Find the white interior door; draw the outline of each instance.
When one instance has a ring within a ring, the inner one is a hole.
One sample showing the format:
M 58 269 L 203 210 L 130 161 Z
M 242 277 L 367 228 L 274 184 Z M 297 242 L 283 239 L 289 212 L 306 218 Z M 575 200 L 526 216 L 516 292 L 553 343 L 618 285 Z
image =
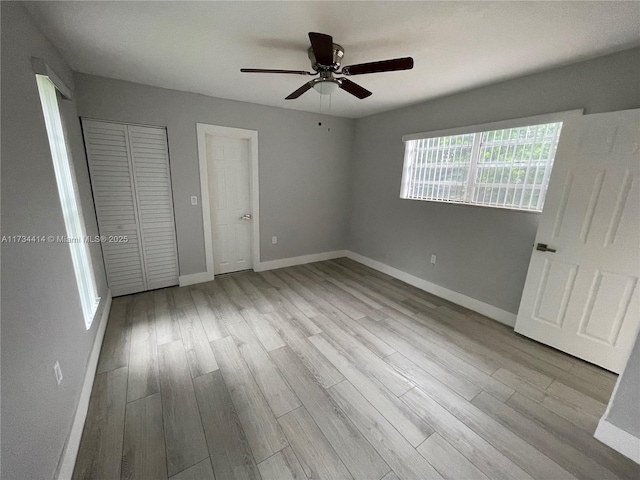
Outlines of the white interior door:
M 249 140 L 206 134 L 206 141 L 207 168 L 212 232 L 214 275 L 252 269 L 252 232 L 250 152 Z
M 546 200 L 536 238 L 536 245 L 545 244 L 556 252 L 534 250 L 531 260 L 515 328 L 517 332 L 615 372 L 621 371 L 632 346 L 640 321 L 638 282 L 640 264 L 640 109 L 585 116 L 569 120 L 564 124 Z

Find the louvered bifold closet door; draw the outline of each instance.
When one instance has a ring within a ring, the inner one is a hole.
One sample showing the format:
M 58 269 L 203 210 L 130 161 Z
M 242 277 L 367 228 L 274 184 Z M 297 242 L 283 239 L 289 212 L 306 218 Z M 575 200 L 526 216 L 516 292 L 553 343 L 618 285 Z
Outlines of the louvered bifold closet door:
M 139 228 L 132 166 L 127 129 L 127 125 L 87 120 L 83 120 L 83 129 L 91 179 L 92 188 L 100 235 L 107 238 L 102 245 L 108 284 L 113 296 L 123 295 L 147 290 L 147 285 L 144 272 L 143 254 Z M 127 242 L 118 241 L 126 236 Z
M 166 131 L 162 128 L 137 126 L 129 125 L 128 131 L 133 167 L 139 221 L 148 289 L 161 288 L 178 284 L 178 268 L 176 239 Z

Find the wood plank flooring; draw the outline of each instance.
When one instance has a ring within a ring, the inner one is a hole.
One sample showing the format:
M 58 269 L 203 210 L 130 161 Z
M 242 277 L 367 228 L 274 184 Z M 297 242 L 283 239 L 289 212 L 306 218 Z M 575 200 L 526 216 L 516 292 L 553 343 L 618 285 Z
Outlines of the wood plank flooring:
M 212 282 L 115 298 L 109 319 L 73 479 L 309 480 L 314 479 L 404 480 L 441 479 L 639 479 L 640 466 L 592 438 L 617 376 L 516 334 L 510 328 L 345 258 L 259 273 L 247 272 L 219 276 Z

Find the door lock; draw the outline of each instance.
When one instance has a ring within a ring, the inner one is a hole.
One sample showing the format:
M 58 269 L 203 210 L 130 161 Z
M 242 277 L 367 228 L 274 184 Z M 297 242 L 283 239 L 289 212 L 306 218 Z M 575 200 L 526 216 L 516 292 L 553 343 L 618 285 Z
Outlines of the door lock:
M 549 248 L 547 244 L 539 243 L 536 246 L 536 250 L 543 252 L 555 253 L 557 249 Z

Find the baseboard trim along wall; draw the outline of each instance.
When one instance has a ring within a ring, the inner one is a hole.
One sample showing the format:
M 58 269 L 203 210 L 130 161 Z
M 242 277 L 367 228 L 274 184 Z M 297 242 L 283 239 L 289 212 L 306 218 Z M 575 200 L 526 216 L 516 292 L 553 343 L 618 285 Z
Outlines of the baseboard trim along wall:
M 481 301 L 430 282 L 380 262 L 348 250 L 345 255 L 351 259 L 416 287 L 427 292 L 459 305 L 467 308 L 509 326 L 514 327 L 516 320 L 516 315 Z
M 617 451 L 626 456 L 635 462 L 640 464 L 640 439 L 627 432 L 603 419 L 601 419 L 594 434 L 595 438 Z
M 489 304 L 430 282 L 380 262 L 348 250 L 335 251 L 263 262 L 254 268 L 255 271 L 262 271 L 309 263 L 344 257 L 349 258 L 405 282 L 418 288 L 479 313 L 511 327 L 515 327 L 516 315 Z
M 100 352 L 106 329 L 112 301 L 111 291 L 108 290 L 93 345 L 88 362 L 81 394 L 72 426 L 59 463 L 56 478 L 58 480 L 67 480 L 72 478 L 74 468 L 78 452 L 85 422 L 88 410 L 89 403 L 98 363 Z
M 212 281 L 214 278 L 213 274 L 209 272 L 200 272 L 195 274 L 183 275 L 179 276 L 179 287 L 186 286 L 201 283 Z
M 516 320 L 516 315 L 489 304 L 430 282 L 380 262 L 348 250 L 334 251 L 281 259 L 264 262 L 254 265 L 254 271 L 258 272 L 298 265 L 345 257 L 349 258 L 425 291 L 472 310 L 514 328 Z M 213 280 L 213 275 L 207 272 L 193 274 L 178 277 L 180 286 L 184 286 Z
M 292 257 L 259 263 L 253 266 L 253 270 L 257 272 L 316 262 L 326 260 L 344 257 L 347 255 L 345 250 L 326 252 L 301 256 L 297 257 Z M 179 285 L 180 287 L 207 282 L 214 280 L 214 273 L 210 272 L 201 272 L 193 274 L 179 276 Z
M 347 252 L 344 250 L 327 252 L 287 258 L 264 262 L 262 262 L 258 265 L 254 266 L 254 271 L 263 271 L 292 266 L 328 260 L 347 256 Z

